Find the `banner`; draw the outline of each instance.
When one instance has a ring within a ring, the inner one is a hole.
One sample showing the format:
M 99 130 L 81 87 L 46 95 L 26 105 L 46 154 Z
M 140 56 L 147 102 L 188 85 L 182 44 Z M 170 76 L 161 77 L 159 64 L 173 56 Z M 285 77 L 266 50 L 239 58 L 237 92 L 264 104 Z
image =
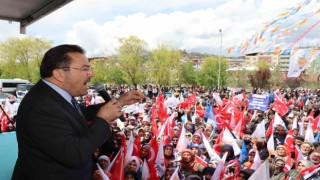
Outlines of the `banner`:
M 267 95 L 251 94 L 249 96 L 249 102 L 248 109 L 257 109 L 262 111 L 266 111 L 268 109 L 269 103 L 269 96 Z
M 302 71 L 309 67 L 316 57 L 319 55 L 320 51 L 320 50 L 314 49 L 292 49 L 291 52 L 290 57 L 289 68 L 288 72 L 287 77 L 299 77 Z

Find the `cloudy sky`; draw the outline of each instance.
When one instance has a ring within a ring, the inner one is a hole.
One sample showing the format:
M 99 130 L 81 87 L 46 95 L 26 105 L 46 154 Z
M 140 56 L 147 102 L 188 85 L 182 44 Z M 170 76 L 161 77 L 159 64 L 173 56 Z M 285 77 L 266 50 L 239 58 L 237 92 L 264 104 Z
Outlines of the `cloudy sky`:
M 114 53 L 119 44 L 117 38 L 134 35 L 146 41 L 151 49 L 163 42 L 168 42 L 175 48 L 187 50 L 189 52 L 197 52 L 213 54 L 220 54 L 220 37 L 219 29 L 222 29 L 222 49 L 224 54 L 226 48 L 230 46 L 240 45 L 245 39 L 250 37 L 262 28 L 263 23 L 271 22 L 279 14 L 305 0 L 76 0 L 27 27 L 27 34 L 38 37 L 42 37 L 53 42 L 54 45 L 65 43 L 79 44 L 85 48 L 89 57 L 109 55 Z M 19 35 L 19 24 L 14 22 L 10 24 L 6 21 L 0 21 L 0 41 L 5 41 L 7 38 Z M 319 25 L 309 33 L 300 43 L 313 43 L 313 45 L 320 44 L 319 35 Z M 320 7 L 320 0 L 314 0 L 302 10 L 307 13 Z M 305 31 L 307 27 L 301 30 L 301 32 Z

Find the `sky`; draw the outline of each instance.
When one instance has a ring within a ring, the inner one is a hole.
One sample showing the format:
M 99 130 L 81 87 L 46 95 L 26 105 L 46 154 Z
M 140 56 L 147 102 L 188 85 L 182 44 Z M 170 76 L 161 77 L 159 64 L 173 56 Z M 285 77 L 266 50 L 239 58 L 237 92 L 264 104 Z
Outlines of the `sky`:
M 26 34 L 36 37 L 41 37 L 53 42 L 54 46 L 65 43 L 72 44 L 77 44 L 83 47 L 87 52 L 87 57 L 95 57 L 112 55 L 116 53 L 119 46 L 118 38 L 128 37 L 132 35 L 144 40 L 148 43 L 148 49 L 152 50 L 162 43 L 168 43 L 174 48 L 184 50 L 188 52 L 195 52 L 211 54 L 226 54 L 227 47 L 240 45 L 245 39 L 250 37 L 262 28 L 264 23 L 270 22 L 277 17 L 277 15 L 305 0 L 75 0 L 63 7 L 39 20 L 27 27 Z M 0 41 L 4 41 L 11 37 L 15 37 L 19 36 L 19 24 L 15 22 L 0 21 Z M 308 44 L 315 45 L 320 45 L 320 38 L 319 33 L 320 29 L 319 24 L 301 40 L 298 45 Z M 312 11 L 320 7 L 320 0 L 312 0 L 312 2 L 301 10 L 301 14 Z M 318 14 L 304 29 L 302 27 L 300 34 L 308 28 L 317 18 L 320 19 Z M 302 18 L 298 16 L 291 18 L 291 22 L 295 22 Z

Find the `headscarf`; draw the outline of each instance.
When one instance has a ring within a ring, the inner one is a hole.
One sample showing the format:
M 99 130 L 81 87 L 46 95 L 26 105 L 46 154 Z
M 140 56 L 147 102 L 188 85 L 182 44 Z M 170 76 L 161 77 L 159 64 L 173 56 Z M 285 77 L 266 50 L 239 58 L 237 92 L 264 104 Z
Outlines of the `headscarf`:
M 224 154 L 224 151 L 228 151 L 229 152 L 227 157 L 226 160 L 228 162 L 231 160 L 235 159 L 233 147 L 231 145 L 227 144 L 226 144 L 222 146 L 220 156 L 222 158 Z
M 168 147 L 171 147 L 172 148 L 172 152 L 170 156 L 169 154 L 169 156 L 164 153 L 164 157 L 168 160 L 169 159 L 174 159 L 175 157 L 173 153 L 174 153 L 174 149 L 173 145 L 169 144 L 167 144 L 163 146 L 163 150 L 164 150 Z
M 230 160 L 228 163 L 228 166 L 233 164 L 237 165 L 235 166 L 237 167 L 235 173 L 234 171 L 234 176 L 237 177 L 239 177 L 241 166 L 238 160 L 236 159 L 232 159 L 234 160 Z
M 137 165 L 136 169 L 136 173 L 138 171 L 142 163 L 142 161 L 139 157 L 135 156 L 130 156 L 127 160 L 126 162 L 127 166 L 130 162 L 135 161 L 136 165 Z
M 200 138 L 198 144 L 201 144 L 203 140 L 202 141 L 202 137 L 200 133 L 197 132 L 193 134 L 192 138 L 194 138 L 194 136 L 199 136 Z M 192 141 L 193 143 L 193 140 Z
M 108 168 L 109 164 L 110 166 L 110 161 L 109 157 L 105 155 L 101 155 L 100 157 L 99 155 L 98 162 L 102 159 L 107 161 L 108 162 L 108 166 L 105 168 Z M 107 169 L 102 169 L 105 171 Z
M 279 148 L 283 148 L 285 152 L 286 155 L 286 147 L 283 145 L 278 145 L 276 148 L 276 155 L 279 156 L 277 153 L 277 151 Z M 279 157 L 283 157 L 285 156 L 281 156 Z
M 181 163 L 181 168 L 190 169 L 192 169 L 195 162 L 195 156 L 192 150 L 188 149 L 185 149 L 181 151 L 180 155 L 182 156 L 182 154 L 187 152 L 188 153 L 191 155 L 191 159 L 190 162 L 186 163 L 182 161 L 183 156 L 182 158 L 181 156 L 180 165 Z
M 192 151 L 192 148 L 197 148 L 198 150 L 198 154 L 195 154 L 200 157 L 202 155 L 202 151 L 199 146 L 198 144 L 191 144 L 190 148 Z
M 307 168 L 315 165 L 314 164 L 314 163 L 310 161 L 306 160 L 299 160 L 298 163 L 300 162 Z

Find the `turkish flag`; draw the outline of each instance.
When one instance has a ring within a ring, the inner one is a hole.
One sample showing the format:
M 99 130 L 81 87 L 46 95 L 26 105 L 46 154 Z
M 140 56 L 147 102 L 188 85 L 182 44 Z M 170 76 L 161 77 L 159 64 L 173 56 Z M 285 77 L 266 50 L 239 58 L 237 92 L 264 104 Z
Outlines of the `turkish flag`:
M 195 162 L 196 162 L 200 164 L 204 167 L 207 167 L 207 162 L 200 158 L 199 156 L 195 155 Z
M 113 165 L 110 170 L 110 174 L 111 174 L 110 180 L 124 180 L 124 154 L 122 150 L 119 151 L 121 151 L 119 155 L 120 156 L 116 156 L 117 159 L 114 161 Z
M 133 149 L 132 156 L 136 156 L 139 157 L 140 155 L 141 142 L 141 138 L 139 133 L 138 135 L 133 142 Z
M 156 157 L 156 156 L 158 152 L 159 147 L 157 142 L 156 140 L 156 136 L 153 136 L 150 141 L 149 143 L 150 145 L 150 150 L 148 160 L 149 163 L 150 161 L 153 165 L 155 163 Z
M 284 116 L 288 111 L 289 110 L 287 106 L 285 105 L 287 104 L 286 100 L 282 97 L 280 93 L 277 94 L 275 93 L 274 92 L 275 96 L 274 95 L 275 99 L 273 106 L 275 108 L 276 112 L 282 116 Z
M 293 138 L 292 127 L 290 128 L 285 140 L 284 145 L 286 148 L 287 155 L 290 155 L 290 153 L 295 151 L 294 143 Z
M 267 139 L 273 132 L 273 125 L 274 119 L 272 119 L 266 132 L 266 135 L 265 135 Z

